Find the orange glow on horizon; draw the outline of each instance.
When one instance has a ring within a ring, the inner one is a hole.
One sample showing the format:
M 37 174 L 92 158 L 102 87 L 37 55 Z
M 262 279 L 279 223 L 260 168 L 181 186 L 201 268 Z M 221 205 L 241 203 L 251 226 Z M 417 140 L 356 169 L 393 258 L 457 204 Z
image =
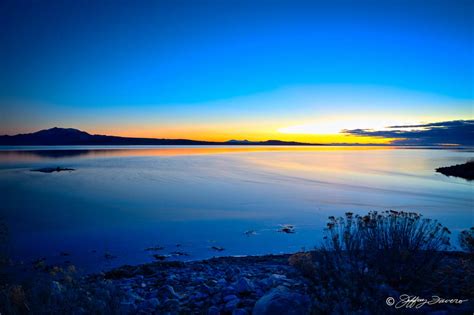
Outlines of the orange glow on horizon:
M 92 134 L 112 135 L 126 137 L 148 138 L 183 139 L 218 142 L 225 142 L 231 140 L 238 140 L 261 141 L 271 140 L 290 141 L 319 144 L 335 144 L 339 143 L 356 144 L 389 144 L 396 139 L 372 137 L 356 136 L 341 133 L 337 134 L 288 134 L 275 131 L 252 129 L 229 131 L 224 129 L 205 127 L 193 127 L 195 128 L 185 127 L 181 128 L 175 127 L 167 127 L 154 129 L 145 127 L 131 128 L 123 128 L 117 129 L 113 128 L 102 128 L 98 129 L 92 128 L 88 132 Z

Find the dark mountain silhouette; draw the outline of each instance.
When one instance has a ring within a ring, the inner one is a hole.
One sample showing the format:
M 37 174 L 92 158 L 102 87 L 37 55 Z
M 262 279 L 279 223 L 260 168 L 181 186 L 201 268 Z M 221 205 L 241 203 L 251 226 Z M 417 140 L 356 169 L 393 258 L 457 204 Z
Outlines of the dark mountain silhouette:
M 8 135 L 0 136 L 0 145 L 316 145 L 314 144 L 273 140 L 258 142 L 232 140 L 228 142 L 218 142 L 200 141 L 184 139 L 169 139 L 137 138 L 100 135 L 92 135 L 83 131 L 71 128 L 62 128 L 54 127 L 54 128 L 43 130 L 37 132 L 26 134 L 21 134 L 10 136 Z

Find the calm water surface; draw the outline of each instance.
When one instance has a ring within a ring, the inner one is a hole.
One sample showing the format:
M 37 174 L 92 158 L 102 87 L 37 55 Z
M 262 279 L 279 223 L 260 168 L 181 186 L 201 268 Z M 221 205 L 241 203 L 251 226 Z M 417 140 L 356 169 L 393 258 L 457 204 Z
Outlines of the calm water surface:
M 462 179 L 448 177 L 434 172 L 434 168 L 464 162 L 473 157 L 472 150 L 411 149 L 378 147 L 94 147 L 16 148 L 0 149 L 0 165 L 1 213 L 9 227 L 9 248 L 11 257 L 28 263 L 42 256 L 50 263 L 59 263 L 68 260 L 87 271 L 95 271 L 126 263 L 135 264 L 153 260 L 147 247 L 163 245 L 162 255 L 177 251 L 190 254 L 176 259 L 198 259 L 221 255 L 240 255 L 294 252 L 304 247 L 311 248 L 319 242 L 328 216 L 341 215 L 347 211 L 363 214 L 371 210 L 401 209 L 420 212 L 427 217 L 438 219 L 455 232 L 473 225 L 473 203 L 472 184 Z M 75 168 L 73 172 L 48 173 L 30 172 L 35 168 L 57 166 Z M 295 224 L 296 234 L 285 234 L 277 231 L 281 224 Z M 222 252 L 212 251 L 212 245 L 225 248 Z M 116 259 L 104 259 L 104 253 L 111 253 Z M 257 234 L 248 236 L 243 233 L 253 229 Z M 70 256 L 62 256 L 60 252 L 68 252 Z

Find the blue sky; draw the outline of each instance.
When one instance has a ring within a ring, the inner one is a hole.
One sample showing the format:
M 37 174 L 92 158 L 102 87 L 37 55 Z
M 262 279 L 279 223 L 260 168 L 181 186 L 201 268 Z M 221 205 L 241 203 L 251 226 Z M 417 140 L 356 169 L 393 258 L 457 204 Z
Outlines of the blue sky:
M 131 135 L 171 136 L 179 130 L 214 139 L 240 133 L 258 138 L 274 135 L 288 127 L 327 121 L 342 114 L 349 116 L 379 108 L 374 120 L 394 114 L 400 122 L 414 123 L 418 121 L 472 118 L 473 82 L 473 18 L 474 6 L 472 1 L 266 1 L 46 1 L 3 1 L 0 8 L 2 22 L 0 60 L 0 105 L 5 114 L 1 120 L 0 132 L 5 133 L 64 125 L 100 132 L 128 131 Z M 270 129 L 253 134 L 245 132 L 262 116 Z M 358 101 L 336 102 L 342 95 Z M 392 104 L 396 99 L 408 100 L 404 103 Z M 423 106 L 423 113 L 417 112 L 415 106 Z M 325 101 L 317 103 L 322 93 Z M 223 125 L 233 126 L 227 131 Z

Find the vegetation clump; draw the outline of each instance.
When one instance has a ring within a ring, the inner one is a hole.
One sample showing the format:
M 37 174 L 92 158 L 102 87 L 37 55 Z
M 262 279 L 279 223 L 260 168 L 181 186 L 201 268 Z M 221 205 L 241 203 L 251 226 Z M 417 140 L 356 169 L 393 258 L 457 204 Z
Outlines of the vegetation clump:
M 289 263 L 297 268 L 314 283 L 317 298 L 320 302 L 316 311 L 324 313 L 333 311 L 344 313 L 363 311 L 369 309 L 377 313 L 390 311 L 384 301 L 389 296 L 398 297 L 401 293 L 414 294 L 421 292 L 433 278 L 446 256 L 446 251 L 450 246 L 449 236 L 451 232 L 435 220 L 427 219 L 416 213 L 390 210 L 379 213 L 374 211 L 362 216 L 347 212 L 344 217 L 329 217 L 323 243 L 316 251 L 296 254 L 289 258 Z M 334 305 L 326 301 L 339 301 L 333 310 Z
M 474 227 L 472 227 L 468 230 L 465 230 L 460 233 L 459 238 L 459 242 L 462 249 L 470 253 L 474 253 Z

